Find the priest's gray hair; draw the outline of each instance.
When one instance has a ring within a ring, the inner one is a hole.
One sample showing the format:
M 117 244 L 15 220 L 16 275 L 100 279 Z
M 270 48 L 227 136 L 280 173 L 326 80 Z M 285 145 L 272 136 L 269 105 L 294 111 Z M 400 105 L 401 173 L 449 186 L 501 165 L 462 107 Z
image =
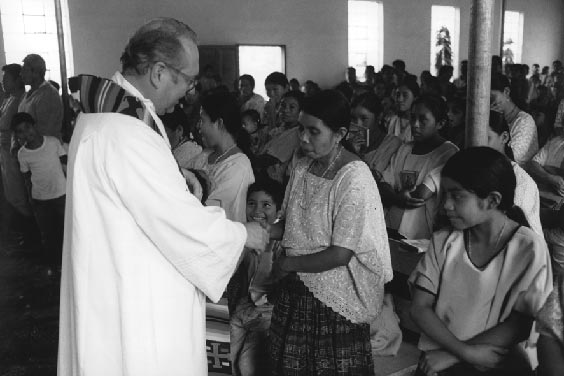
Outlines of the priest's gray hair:
M 180 40 L 180 38 L 186 38 L 196 43 L 196 33 L 187 25 L 182 22 L 172 18 L 156 18 L 149 21 L 139 28 L 129 40 L 127 45 L 120 59 L 122 66 L 122 72 L 135 73 L 140 75 L 145 73 L 152 63 L 161 62 L 171 65 L 177 69 L 181 64 L 181 56 L 185 52 Z

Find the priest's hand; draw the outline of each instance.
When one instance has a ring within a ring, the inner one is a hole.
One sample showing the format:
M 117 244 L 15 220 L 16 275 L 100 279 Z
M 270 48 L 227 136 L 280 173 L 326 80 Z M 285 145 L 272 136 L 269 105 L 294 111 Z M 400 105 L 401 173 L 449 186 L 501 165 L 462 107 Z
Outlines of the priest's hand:
M 247 247 L 255 250 L 264 251 L 268 243 L 269 243 L 270 237 L 267 229 L 262 226 L 257 222 L 248 222 L 244 224 L 246 228 L 247 232 L 247 239 L 245 245 Z

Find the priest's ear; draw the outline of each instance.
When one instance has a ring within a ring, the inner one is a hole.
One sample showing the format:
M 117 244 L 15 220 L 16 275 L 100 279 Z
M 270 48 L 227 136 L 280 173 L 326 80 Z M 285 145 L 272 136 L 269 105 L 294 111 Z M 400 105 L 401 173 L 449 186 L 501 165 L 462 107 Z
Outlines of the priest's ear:
M 165 63 L 161 62 L 155 62 L 149 66 L 147 74 L 148 74 L 149 81 L 152 87 L 157 90 L 161 88 L 166 77 L 168 74 L 168 78 L 172 80 L 174 79 L 171 74 Z

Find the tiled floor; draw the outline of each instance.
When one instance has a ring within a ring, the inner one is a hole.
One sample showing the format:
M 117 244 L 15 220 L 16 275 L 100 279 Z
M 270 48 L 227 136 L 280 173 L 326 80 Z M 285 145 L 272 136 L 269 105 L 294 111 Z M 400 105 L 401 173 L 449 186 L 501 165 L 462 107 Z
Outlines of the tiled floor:
M 17 247 L 14 241 L 0 239 L 0 376 L 45 376 L 56 375 L 56 365 L 58 334 L 59 284 L 59 275 L 48 275 L 46 267 L 40 265 L 37 255 L 38 249 L 33 249 Z
M 18 247 L 15 242 L 0 238 L 0 376 L 47 376 L 56 375 L 56 361 L 57 353 L 60 276 L 56 274 L 49 275 L 46 267 L 39 262 L 38 249 Z M 418 351 L 410 341 L 405 341 L 396 357 L 375 358 L 375 372 L 376 376 L 389 375 L 410 375 L 417 360 Z M 228 337 L 228 330 L 224 334 Z

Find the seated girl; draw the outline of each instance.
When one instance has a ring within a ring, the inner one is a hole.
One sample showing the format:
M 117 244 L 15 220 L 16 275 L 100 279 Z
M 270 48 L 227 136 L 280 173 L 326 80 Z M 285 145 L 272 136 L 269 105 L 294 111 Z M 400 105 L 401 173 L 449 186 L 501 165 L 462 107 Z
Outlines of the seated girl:
M 539 367 L 537 370 L 537 376 L 559 376 L 564 375 L 564 276 L 560 275 L 555 280 L 553 292 L 549 297 L 539 316 L 537 327 L 540 333 L 540 337 L 537 345 L 538 351 Z
M 439 130 L 446 120 L 447 114 L 447 107 L 445 102 L 442 98 L 433 96 L 422 96 L 413 103 L 411 113 L 411 127 L 414 141 L 403 144 L 392 158 L 388 167 L 383 174 L 383 178 L 379 185 L 384 205 L 389 208 L 386 218 L 387 225 L 409 239 L 429 239 L 432 233 L 435 219 L 438 209 L 437 194 L 425 199 L 413 197 L 411 193 L 422 183 L 429 172 L 438 167 L 443 166 L 450 157 L 458 151 L 457 147 L 440 136 Z
M 279 117 L 281 124 L 277 132 L 273 137 L 265 146 L 258 156 L 253 160 L 253 167 L 260 171 L 265 170 L 268 176 L 272 179 L 282 183 L 286 181 L 287 176 L 286 171 L 294 153 L 299 147 L 300 142 L 298 124 L 298 117 L 300 113 L 304 96 L 301 92 L 290 91 L 284 94 L 280 102 Z
M 395 96 L 397 113 L 385 119 L 384 123 L 388 133 L 389 134 L 397 136 L 404 142 L 408 142 L 413 140 L 410 124 L 410 112 L 414 99 L 419 96 L 419 87 L 415 80 L 407 79 L 396 89 Z
M 514 204 L 522 209 L 531 228 L 538 234 L 542 236 L 543 232 L 540 220 L 540 200 L 538 187 L 533 179 L 514 161 L 513 152 L 510 146 L 511 137 L 508 125 L 502 113 L 494 111 L 490 111 L 488 134 L 488 146 L 500 152 L 510 159 L 516 178 L 515 200 Z
M 488 147 L 479 147 L 462 150 L 447 162 L 442 171 L 441 185 L 445 195 L 444 208 L 449 219 L 451 227 L 434 234 L 429 249 L 409 278 L 413 293 L 411 317 L 422 332 L 419 347 L 423 352 L 416 375 L 529 375 L 532 371 L 529 361 L 520 344 L 528 338 L 534 321 L 552 289 L 552 275 L 548 251 L 542 238 L 528 227 L 522 211 L 514 205 L 516 178 L 509 160 L 502 154 Z
M 211 188 L 205 204 L 219 206 L 224 209 L 228 219 L 241 222 L 246 222 L 246 199 L 248 186 L 254 182 L 254 176 L 249 158 L 245 155 L 249 153 L 249 136 L 242 128 L 238 105 L 235 99 L 228 93 L 216 93 L 203 97 L 202 102 L 202 107 L 199 125 L 200 131 L 205 148 L 200 154 L 187 164 L 187 168 L 202 170 L 209 176 Z
M 442 136 L 456 145 L 460 149 L 464 148 L 465 138 L 465 127 L 466 105 L 466 100 L 462 98 L 455 98 L 448 101 L 448 125 L 441 130 Z
M 396 151 L 401 146 L 402 142 L 400 138 L 394 135 L 386 134 L 386 130 L 381 125 L 382 111 L 382 107 L 376 95 L 371 93 L 367 93 L 358 97 L 353 101 L 351 106 L 352 110 L 351 115 L 352 120 L 349 134 L 353 135 L 349 140 L 352 144 L 357 154 L 361 155 L 370 168 L 377 181 L 379 181 L 383 172 L 389 164 L 391 158 Z M 356 133 L 352 132 L 356 129 Z

